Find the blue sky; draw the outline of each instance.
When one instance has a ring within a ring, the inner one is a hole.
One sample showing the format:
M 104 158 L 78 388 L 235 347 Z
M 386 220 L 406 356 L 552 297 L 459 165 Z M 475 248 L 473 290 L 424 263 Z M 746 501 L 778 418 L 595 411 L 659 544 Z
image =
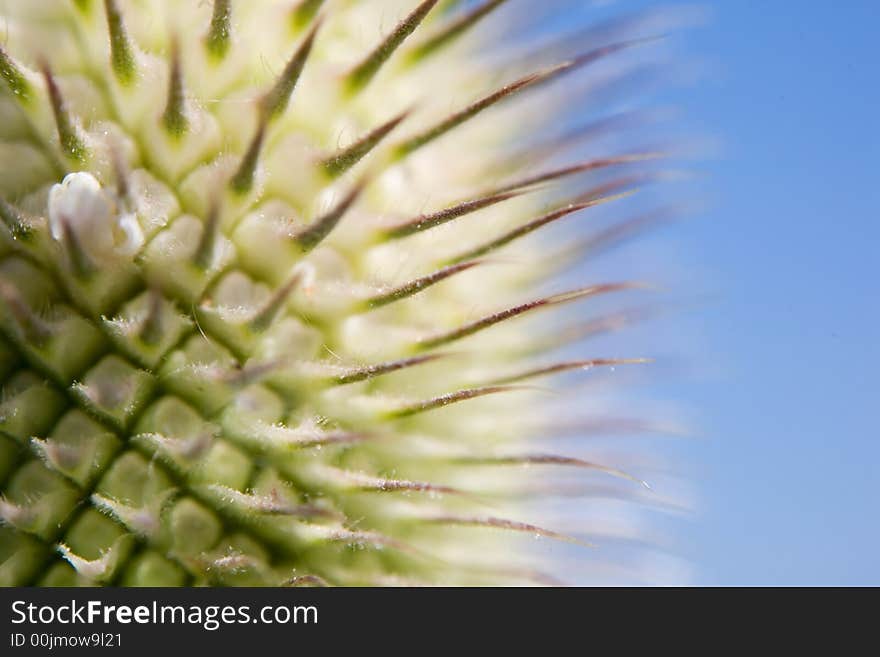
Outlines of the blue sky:
M 663 89 L 645 88 L 647 105 L 677 108 L 669 128 L 685 156 L 678 163 L 692 175 L 678 189 L 697 203 L 687 219 L 640 239 L 578 273 L 590 277 L 623 276 L 656 280 L 672 302 L 662 319 L 594 348 L 626 354 L 662 356 L 649 384 L 630 393 L 634 413 L 668 406 L 685 417 L 695 436 L 653 446 L 694 490 L 695 513 L 659 521 L 661 545 L 635 582 L 713 585 L 880 585 L 880 349 L 880 140 L 876 121 L 880 115 L 879 45 L 880 3 L 875 0 L 819 1 L 704 0 L 684 6 L 665 0 L 572 0 L 573 10 L 588 23 L 633 11 L 669 8 L 701 20 L 673 33 L 661 53 L 673 53 Z M 666 493 L 663 469 L 638 471 L 657 485 L 658 494 Z
M 878 429 L 880 308 L 878 262 L 880 255 L 880 145 L 876 120 L 880 114 L 880 48 L 876 36 L 880 4 L 872 0 L 842 2 L 711 0 L 698 5 L 708 10 L 708 22 L 677 37 L 679 49 L 702 63 L 703 74 L 672 92 L 692 134 L 713 137 L 720 147 L 693 166 L 701 176 L 696 186 L 708 203 L 699 216 L 668 231 L 659 240 L 674 244 L 683 270 L 693 272 L 694 293 L 707 293 L 712 300 L 681 318 L 682 330 L 698 337 L 697 375 L 671 384 L 665 392 L 695 409 L 702 437 L 683 448 L 698 491 L 700 514 L 679 526 L 683 548 L 694 565 L 696 584 L 880 584 L 880 433 Z M 613 8 L 660 6 L 658 2 L 620 1 Z

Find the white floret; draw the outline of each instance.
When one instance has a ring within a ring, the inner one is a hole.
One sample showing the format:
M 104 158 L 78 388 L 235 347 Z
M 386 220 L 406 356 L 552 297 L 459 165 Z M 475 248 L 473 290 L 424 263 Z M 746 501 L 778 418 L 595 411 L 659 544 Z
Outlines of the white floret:
M 48 211 L 51 233 L 56 240 L 64 242 L 65 236 L 65 224 L 74 234 L 80 247 L 94 260 L 100 263 L 132 257 L 144 243 L 144 236 L 135 214 L 120 212 L 115 199 L 102 188 L 98 180 L 89 172 L 75 172 L 67 175 L 60 184 L 53 185 L 48 196 Z

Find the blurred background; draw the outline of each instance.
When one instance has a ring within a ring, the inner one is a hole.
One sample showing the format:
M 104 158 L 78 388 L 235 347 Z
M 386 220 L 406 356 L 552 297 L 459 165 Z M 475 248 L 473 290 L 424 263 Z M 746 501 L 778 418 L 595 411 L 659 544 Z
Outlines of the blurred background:
M 880 490 L 880 432 L 877 422 L 880 321 L 880 141 L 876 125 L 880 102 L 877 68 L 880 52 L 874 28 L 880 19 L 880 4 L 870 0 L 783 2 L 724 1 L 709 3 L 709 23 L 686 36 L 694 56 L 707 58 L 709 68 L 701 82 L 683 93 L 682 102 L 699 129 L 721 138 L 718 156 L 704 164 L 712 202 L 706 214 L 677 235 L 717 301 L 697 320 L 718 361 L 718 376 L 689 387 L 686 393 L 700 409 L 707 435 L 698 450 L 703 507 L 698 521 L 687 530 L 697 563 L 696 582 L 710 584 L 880 584 Z
M 874 0 L 767 2 L 747 0 L 706 0 L 680 9 L 690 25 L 672 35 L 673 63 L 653 105 L 676 108 L 690 177 L 685 186 L 698 203 L 684 220 L 652 233 L 609 258 L 619 268 L 659 269 L 675 300 L 673 312 L 640 330 L 641 343 L 630 335 L 622 344 L 648 344 L 669 354 L 668 372 L 654 378 L 648 397 L 680 407 L 694 433 L 662 448 L 667 459 L 689 485 L 687 512 L 666 514 L 657 526 L 671 542 L 643 567 L 641 582 L 713 585 L 880 585 L 880 433 L 878 429 L 880 312 L 880 141 L 876 121 L 880 111 L 879 45 L 880 4 Z M 653 10 L 671 3 L 658 1 L 582 2 L 575 11 L 588 21 L 623 11 Z
M 628 135 L 630 149 L 652 141 L 676 156 L 660 166 L 669 179 L 630 199 L 591 211 L 578 230 L 592 231 L 673 199 L 680 219 L 638 236 L 610 253 L 593 253 L 572 276 L 591 282 L 637 278 L 658 283 L 654 299 L 638 298 L 635 308 L 661 310 L 647 321 L 587 341 L 571 353 L 599 356 L 658 356 L 645 375 L 615 373 L 575 394 L 581 407 L 611 409 L 619 418 L 649 418 L 652 430 L 596 431 L 584 437 L 582 457 L 615 464 L 651 483 L 653 490 L 595 490 L 581 501 L 560 497 L 553 504 L 557 518 L 577 508 L 587 539 L 595 539 L 599 551 L 588 556 L 569 546 L 547 546 L 559 560 L 561 578 L 581 584 L 880 585 L 880 431 L 878 425 L 880 355 L 880 142 L 876 121 L 880 113 L 879 3 L 874 0 L 775 2 L 707 0 L 685 6 L 661 0 L 571 0 L 546 29 L 565 36 L 580 26 L 607 26 L 582 38 L 581 49 L 594 37 L 612 39 L 619 17 L 639 17 L 624 30 L 640 35 L 666 35 L 611 73 L 619 82 L 590 89 L 573 111 L 589 118 L 594 110 L 638 119 L 611 132 Z M 585 151 L 588 157 L 621 150 L 600 140 Z M 556 449 L 571 453 L 573 442 L 563 436 Z

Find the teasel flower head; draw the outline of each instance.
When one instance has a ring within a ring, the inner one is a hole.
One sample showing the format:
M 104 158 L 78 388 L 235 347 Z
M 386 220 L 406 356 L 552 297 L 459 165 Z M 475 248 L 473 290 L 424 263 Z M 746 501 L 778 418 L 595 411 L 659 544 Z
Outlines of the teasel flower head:
M 515 0 L 213 0 L 37 0 L 2 3 L 0 135 L 0 583 L 21 585 L 319 585 L 547 583 L 530 545 L 535 537 L 576 543 L 593 560 L 589 528 L 569 530 L 529 516 L 529 503 L 563 468 L 644 488 L 622 465 L 543 451 L 540 433 L 553 422 L 547 402 L 559 374 L 643 365 L 641 354 L 598 354 L 554 361 L 559 347 L 586 338 L 563 330 L 599 299 L 641 293 L 638 280 L 588 280 L 566 287 L 556 274 L 591 248 L 624 235 L 631 223 L 605 233 L 589 232 L 590 216 L 656 178 L 649 163 L 661 154 L 627 143 L 625 116 L 595 111 L 628 73 L 616 64 L 646 47 L 635 21 L 617 21 L 561 39 L 527 28 L 544 9 Z M 564 159 L 572 145 L 594 138 L 619 146 L 585 160 Z M 617 315 L 593 316 L 591 327 L 609 331 L 625 321 Z M 585 128 L 569 130 L 588 104 L 599 117 Z M 561 223 L 572 229 L 561 238 L 551 236 Z

